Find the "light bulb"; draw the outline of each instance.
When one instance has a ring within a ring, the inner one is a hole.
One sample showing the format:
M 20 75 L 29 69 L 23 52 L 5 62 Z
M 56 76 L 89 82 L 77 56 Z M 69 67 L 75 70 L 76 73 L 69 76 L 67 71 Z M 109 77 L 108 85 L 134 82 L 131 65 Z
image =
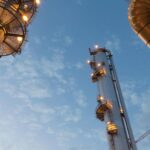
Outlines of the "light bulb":
M 40 0 L 35 0 L 36 4 L 39 5 L 41 3 Z
M 28 20 L 28 17 L 25 15 L 22 16 L 22 17 L 25 22 L 29 21 Z
M 94 76 L 94 73 L 91 73 L 91 77 Z
M 99 48 L 99 45 L 95 45 L 94 48 L 97 49 Z
M 86 64 L 90 64 L 91 61 L 89 60 L 85 61 L 88 63 Z
M 22 42 L 23 38 L 24 37 L 18 36 L 17 38 L 18 42 Z
M 101 63 L 99 63 L 98 62 L 97 67 L 100 67 L 101 65 Z

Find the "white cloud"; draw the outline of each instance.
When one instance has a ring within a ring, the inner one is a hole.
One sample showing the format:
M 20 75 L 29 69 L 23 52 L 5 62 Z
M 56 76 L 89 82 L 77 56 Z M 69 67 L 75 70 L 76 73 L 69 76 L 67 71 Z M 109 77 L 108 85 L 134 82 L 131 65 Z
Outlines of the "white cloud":
M 71 122 L 76 123 L 80 121 L 82 117 L 82 113 L 80 109 L 76 108 L 73 108 L 68 105 L 62 105 L 64 106 L 60 106 L 55 108 L 57 113 L 57 117 L 61 117 L 59 118 L 62 119 L 62 124 L 67 124 L 65 123 Z
M 58 143 L 58 144 L 62 149 L 69 150 L 81 150 L 86 149 L 88 150 L 100 148 L 106 148 L 106 146 L 100 145 L 102 146 L 98 145 L 96 148 L 95 144 L 100 142 L 100 140 L 102 140 L 104 144 L 104 145 L 108 145 L 106 143 L 107 139 L 103 137 L 106 137 L 104 132 L 103 132 L 99 129 L 95 129 L 91 128 L 91 129 L 82 128 L 78 128 L 72 129 L 73 128 L 61 129 L 56 129 L 49 127 L 48 130 L 50 135 L 53 135 L 56 139 Z M 80 144 L 80 140 L 82 141 Z
M 42 68 L 44 73 L 50 77 L 50 78 L 54 78 L 55 79 L 59 82 L 66 84 L 66 82 L 62 75 L 62 71 L 66 68 L 65 67 L 63 60 L 63 55 L 60 55 L 59 53 L 57 54 L 54 56 L 53 56 L 52 60 L 44 59 L 42 59 L 41 65 L 43 66 Z
M 68 67 L 68 63 L 63 49 L 58 48 L 53 48 L 49 55 L 40 55 L 40 57 L 31 54 L 27 51 L 21 56 L 16 58 L 10 57 L 6 58 L 2 58 L 0 63 L 1 71 L 0 69 L 1 76 L 0 80 L 1 84 L 0 88 L 3 99 L 0 100 L 1 104 L 0 115 L 1 119 L 0 126 L 0 131 L 2 131 L 0 137 L 0 149 L 5 150 L 11 149 L 12 150 L 27 150 L 25 149 L 39 150 L 43 149 L 45 150 L 50 149 L 43 146 L 49 144 L 44 144 L 45 141 L 40 136 L 42 132 L 42 136 L 55 135 L 56 130 L 51 127 L 55 122 L 55 126 L 59 128 L 67 126 L 66 127 L 77 124 L 82 120 L 83 111 L 81 108 L 85 108 L 86 104 L 86 98 L 83 90 L 79 87 L 73 74 L 71 68 Z M 74 133 L 67 130 L 65 135 L 62 129 L 58 133 L 60 139 L 64 137 L 71 137 L 70 143 L 74 137 L 75 138 Z M 72 44 L 72 39 L 68 36 L 63 36 L 65 41 L 65 46 Z M 35 39 L 34 43 L 35 42 L 40 45 L 42 44 L 39 39 Z M 77 67 L 73 66 L 75 72 L 77 69 Z M 69 143 L 68 148 L 71 148 Z M 8 139 L 11 139 L 8 143 Z M 26 48 L 30 48 L 30 46 Z
M 80 62 L 77 62 L 75 65 L 76 68 L 80 70 L 81 69 L 83 68 L 84 64 Z
M 149 98 L 150 100 L 150 87 L 149 87 L 146 89 L 141 83 L 135 82 L 125 82 L 127 83 L 123 84 L 123 92 L 126 100 L 128 113 L 131 120 L 133 130 L 135 134 L 136 139 L 140 136 L 146 131 L 149 129 L 150 129 L 149 120 L 150 122 L 150 108 L 149 110 L 150 103 Z M 149 148 L 149 137 L 146 137 L 146 138 L 139 142 L 138 144 L 138 148 L 144 150 L 148 150 Z M 131 112 L 132 109 L 132 114 Z
M 117 52 L 120 52 L 121 47 L 121 43 L 119 38 L 118 37 L 113 35 L 110 39 L 109 37 L 104 44 L 106 48 Z
M 76 101 L 79 106 L 81 107 L 85 107 L 87 104 L 87 100 L 83 92 L 84 91 L 79 91 L 75 92 Z
M 37 104 L 30 104 L 30 106 L 29 106 L 32 111 L 35 112 L 43 114 L 56 115 L 53 113 L 56 113 L 56 110 L 53 108 L 47 106 L 46 104 L 39 103 Z
M 137 105 L 139 102 L 139 93 L 135 92 L 136 87 L 135 83 L 130 81 L 131 82 L 127 82 L 122 85 L 123 93 L 126 99 L 131 101 L 127 101 L 130 102 L 127 104 Z
M 63 31 L 60 31 L 56 32 L 51 40 L 52 42 L 56 44 L 57 43 L 58 43 L 66 47 L 67 46 L 68 46 L 72 45 L 73 41 L 72 37 L 68 35 L 64 35 Z

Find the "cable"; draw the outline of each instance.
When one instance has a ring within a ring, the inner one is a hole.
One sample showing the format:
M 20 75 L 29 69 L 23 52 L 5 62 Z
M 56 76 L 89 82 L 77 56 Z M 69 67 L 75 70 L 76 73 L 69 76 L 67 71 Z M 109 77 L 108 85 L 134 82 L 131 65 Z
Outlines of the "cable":
M 137 143 L 142 140 L 149 135 L 150 135 L 150 129 L 147 131 L 135 141 Z

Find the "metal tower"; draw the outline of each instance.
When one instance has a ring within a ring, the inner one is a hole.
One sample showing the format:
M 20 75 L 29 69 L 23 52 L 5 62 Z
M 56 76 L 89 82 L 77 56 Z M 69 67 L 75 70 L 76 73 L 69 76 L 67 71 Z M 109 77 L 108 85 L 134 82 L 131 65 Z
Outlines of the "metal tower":
M 120 87 L 114 64 L 113 63 L 112 55 L 110 51 L 104 48 L 99 48 L 97 45 L 92 51 L 90 48 L 90 54 L 93 58 L 93 60 L 87 62 L 91 67 L 93 70 L 93 74 L 92 72 L 91 77 L 93 82 L 97 82 L 99 94 L 97 99 L 98 103 L 98 105 L 96 111 L 96 115 L 99 120 L 104 121 L 106 125 L 107 135 L 109 143 L 110 150 L 137 150 L 135 142 L 130 124 L 127 113 L 125 105 Z

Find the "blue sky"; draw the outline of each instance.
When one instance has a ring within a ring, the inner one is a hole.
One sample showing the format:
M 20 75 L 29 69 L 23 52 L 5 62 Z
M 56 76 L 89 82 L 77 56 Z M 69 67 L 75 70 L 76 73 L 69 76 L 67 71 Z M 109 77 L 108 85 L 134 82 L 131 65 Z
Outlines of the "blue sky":
M 149 59 L 150 55 L 150 51 L 134 33 L 129 25 L 127 17 L 128 4 L 126 1 L 116 0 L 112 2 L 108 0 L 43 0 L 37 14 L 29 28 L 28 41 L 22 50 L 22 54 L 15 57 L 10 56 L 2 58 L 0 64 L 0 82 L 1 84 L 0 89 L 1 93 L 0 104 L 0 150 L 92 150 L 102 150 L 108 149 L 104 123 L 98 121 L 95 117 L 95 109 L 97 105 L 96 98 L 98 93 L 95 84 L 91 83 L 90 76 L 91 71 L 85 62 L 90 57 L 87 49 L 95 44 L 111 49 L 114 56 L 115 62 L 121 85 L 131 122 L 135 137 L 139 137 L 143 132 L 149 129 L 150 113 L 149 104 L 150 106 L 150 71 L 149 69 L 150 63 Z M 148 137 L 137 145 L 140 150 L 149 150 L 150 142 L 150 138 Z

